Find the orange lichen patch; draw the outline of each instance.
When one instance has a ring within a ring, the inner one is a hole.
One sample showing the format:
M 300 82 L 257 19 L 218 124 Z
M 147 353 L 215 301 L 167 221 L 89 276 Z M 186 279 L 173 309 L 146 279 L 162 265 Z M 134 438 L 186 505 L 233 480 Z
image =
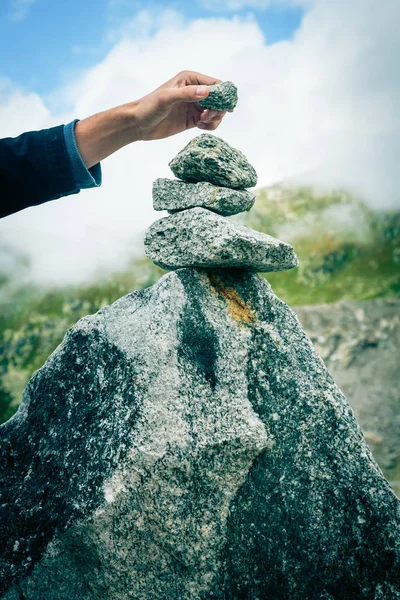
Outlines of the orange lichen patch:
M 225 287 L 221 280 L 217 275 L 209 273 L 208 275 L 211 287 L 215 288 L 218 293 L 224 297 L 228 311 L 231 317 L 236 320 L 245 323 L 252 323 L 256 321 L 256 316 L 254 310 L 248 306 L 235 290 L 231 288 Z
M 215 203 L 217 199 L 218 193 L 220 188 L 218 187 L 217 186 L 214 192 L 213 196 L 209 203 L 208 203 L 209 205 Z

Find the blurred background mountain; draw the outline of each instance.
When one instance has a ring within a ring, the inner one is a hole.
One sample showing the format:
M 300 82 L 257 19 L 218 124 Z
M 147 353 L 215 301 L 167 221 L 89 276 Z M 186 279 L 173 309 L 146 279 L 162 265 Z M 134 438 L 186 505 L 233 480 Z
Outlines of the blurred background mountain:
M 375 457 L 396 491 L 400 492 L 400 431 L 398 363 L 400 340 L 400 212 L 372 210 L 347 191 L 276 185 L 258 190 L 255 207 L 248 213 L 231 217 L 236 221 L 289 242 L 293 245 L 300 259 L 300 267 L 287 272 L 264 274 L 277 294 L 294 308 L 336 381 L 348 397 Z M 83 316 L 94 312 L 132 290 L 152 286 L 164 272 L 144 257 L 132 260 L 123 270 L 85 285 L 45 288 L 29 282 L 29 260 L 3 246 L 0 279 L 0 419 L 5 422 L 18 408 L 25 384 L 62 340 L 68 328 Z

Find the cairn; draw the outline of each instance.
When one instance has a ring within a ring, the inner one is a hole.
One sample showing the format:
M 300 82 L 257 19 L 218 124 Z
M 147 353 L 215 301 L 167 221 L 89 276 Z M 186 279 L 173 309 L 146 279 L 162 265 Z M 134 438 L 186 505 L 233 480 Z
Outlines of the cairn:
M 250 210 L 255 202 L 255 193 L 247 188 L 253 188 L 257 182 L 257 173 L 244 155 L 218 137 L 205 133 L 191 140 L 168 165 L 178 179 L 159 178 L 155 181 L 153 187 L 153 206 L 156 211 L 167 210 L 170 215 L 156 221 L 147 229 L 144 240 L 146 255 L 157 265 L 169 271 L 183 267 L 222 268 L 239 268 L 262 272 L 288 270 L 298 265 L 298 260 L 292 246 L 280 240 L 229 220 L 229 216 Z M 211 92 L 207 98 L 209 107 L 235 106 L 233 84 L 227 82 L 210 87 L 217 88 L 214 100 Z M 227 95 L 223 104 L 224 89 Z
M 19 412 L 0 427 L 0 600 L 193 600 L 198 599 L 391 600 L 400 599 L 400 505 L 370 453 L 346 399 L 334 383 L 293 311 L 273 293 L 266 279 L 242 269 L 218 269 L 218 274 L 190 267 L 167 274 L 144 291 L 135 291 L 79 321 L 26 386 Z M 255 197 L 243 188 L 256 183 L 254 171 L 241 155 L 216 138 L 200 136 L 172 162 L 180 177 L 190 171 L 189 181 L 157 182 L 155 200 L 172 214 L 151 226 L 147 236 L 149 255 L 172 268 L 193 264 L 277 269 L 295 266 L 294 251 L 282 242 L 233 224 L 226 216 L 250 206 Z M 192 179 L 203 167 L 205 182 Z

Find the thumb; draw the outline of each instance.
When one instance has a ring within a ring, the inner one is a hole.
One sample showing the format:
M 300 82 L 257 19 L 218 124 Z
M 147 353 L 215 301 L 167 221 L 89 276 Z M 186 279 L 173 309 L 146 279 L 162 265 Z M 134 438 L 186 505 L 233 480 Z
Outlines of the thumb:
M 178 88 L 165 89 L 160 97 L 160 104 L 163 109 L 181 102 L 197 102 L 207 97 L 210 91 L 208 86 L 204 85 L 190 85 Z

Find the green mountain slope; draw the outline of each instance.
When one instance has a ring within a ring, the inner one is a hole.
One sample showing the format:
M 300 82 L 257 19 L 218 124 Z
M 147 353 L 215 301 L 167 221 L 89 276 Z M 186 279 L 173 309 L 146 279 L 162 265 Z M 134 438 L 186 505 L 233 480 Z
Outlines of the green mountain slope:
M 373 212 L 345 191 L 318 192 L 310 188 L 293 188 L 281 186 L 274 186 L 259 191 L 255 207 L 244 216 L 238 216 L 244 224 L 287 241 L 293 245 L 300 259 L 300 266 L 296 269 L 282 273 L 265 274 L 277 294 L 292 305 L 312 304 L 338 301 L 344 299 L 365 300 L 400 295 L 400 212 Z
M 343 191 L 319 192 L 310 188 L 292 188 L 280 186 L 259 190 L 255 206 L 250 212 L 233 218 L 251 227 L 278 237 L 293 244 L 300 258 L 300 267 L 291 271 L 265 275 L 279 296 L 292 305 L 332 302 L 344 299 L 361 300 L 400 296 L 400 213 L 372 212 L 356 199 Z M 13 273 L 0 275 L 0 418 L 3 422 L 14 413 L 20 401 L 23 389 L 34 371 L 41 367 L 48 356 L 62 340 L 67 329 L 83 316 L 94 312 L 132 290 L 152 285 L 164 272 L 145 258 L 131 262 L 124 271 L 85 286 L 73 286 L 44 290 L 33 285 L 21 285 L 22 271 L 16 266 Z

